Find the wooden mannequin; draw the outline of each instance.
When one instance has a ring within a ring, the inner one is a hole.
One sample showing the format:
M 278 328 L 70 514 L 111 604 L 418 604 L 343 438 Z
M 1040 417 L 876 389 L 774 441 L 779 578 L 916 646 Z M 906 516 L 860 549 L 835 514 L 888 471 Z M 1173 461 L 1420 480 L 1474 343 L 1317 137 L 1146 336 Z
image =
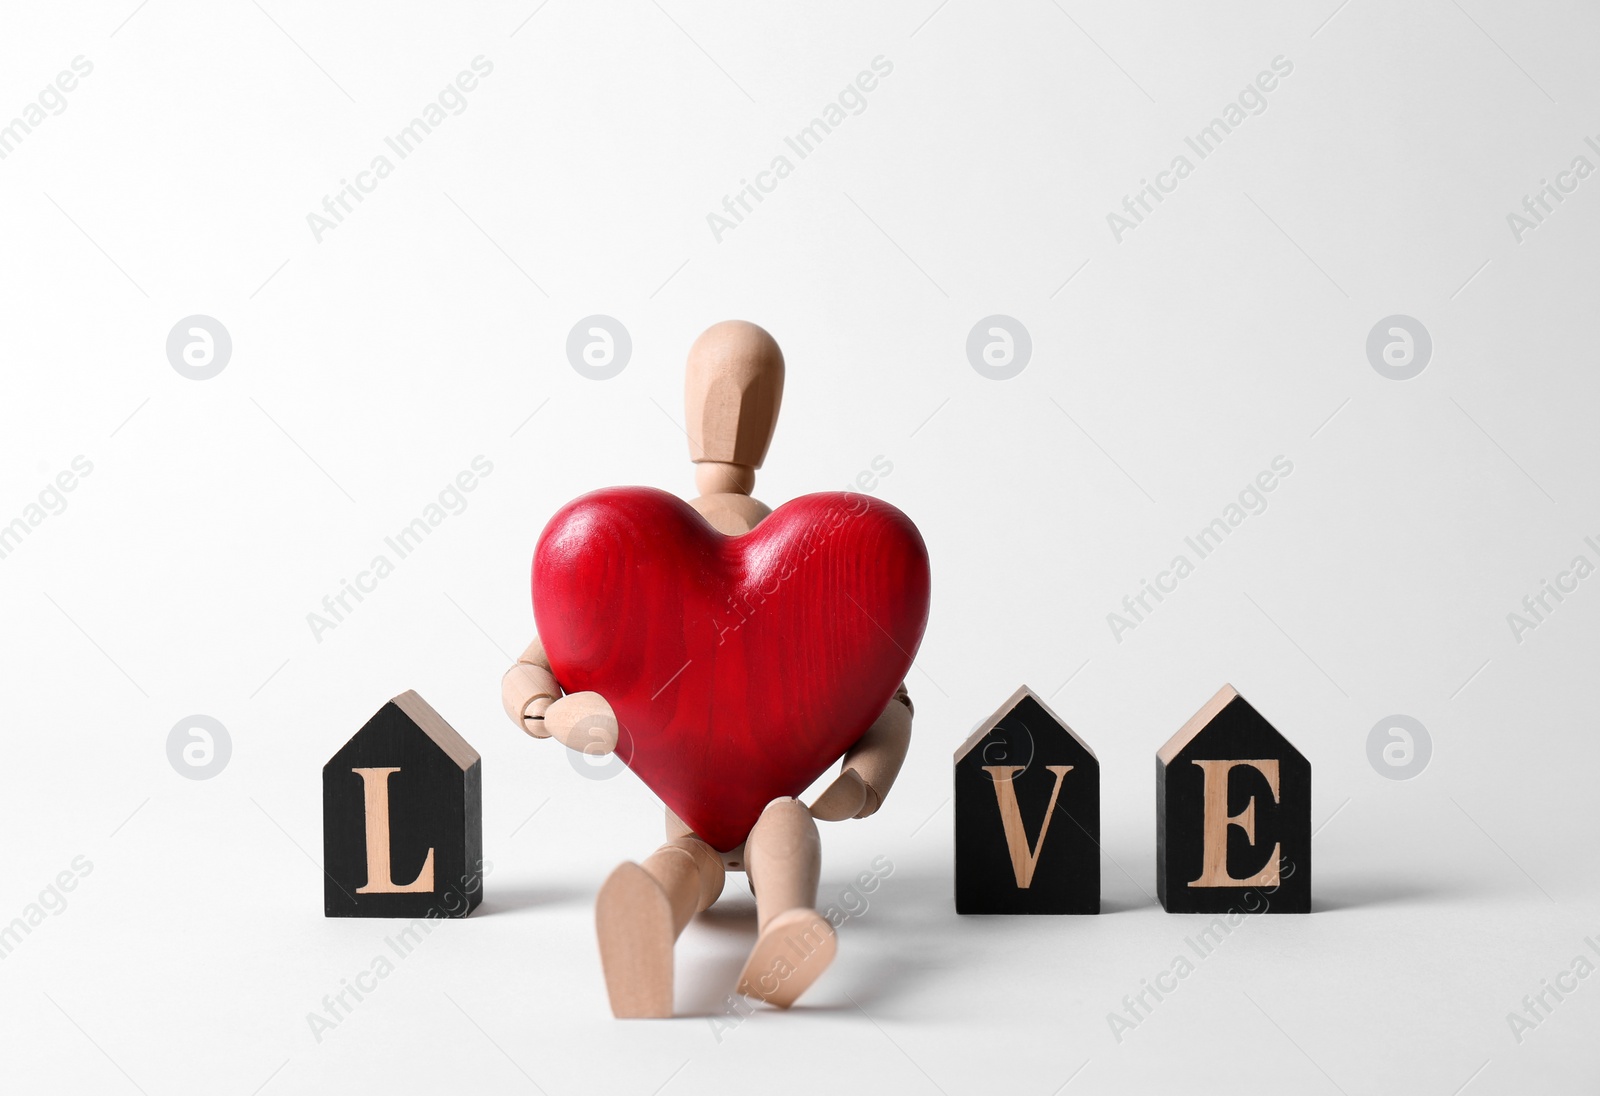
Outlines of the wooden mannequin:
M 740 847 L 721 854 L 667 812 L 667 842 L 641 864 L 626 862 L 617 867 L 599 891 L 596 914 L 601 957 L 612 1010 L 617 1017 L 667 1017 L 673 1015 L 673 946 L 690 918 L 717 900 L 728 870 L 747 871 L 757 904 L 758 938 L 740 976 L 737 991 L 787 1009 L 832 962 L 837 944 L 833 926 L 815 907 L 820 868 L 820 844 L 815 822 L 865 817 L 877 811 L 901 768 L 909 743 L 913 708 L 904 686 L 843 758 L 840 774 L 808 808 L 794 797 L 771 801 Z M 750 495 L 772 438 L 782 394 L 785 366 L 779 346 L 763 328 L 741 321 L 726 321 L 705 330 L 689 351 L 686 381 L 687 429 L 699 496 L 689 502 L 718 532 L 734 537 L 752 530 L 772 510 Z M 596 692 L 563 695 L 537 637 L 502 680 L 502 700 L 508 716 L 534 738 L 553 737 L 570 748 L 598 755 L 614 750 L 619 727 L 609 704 Z

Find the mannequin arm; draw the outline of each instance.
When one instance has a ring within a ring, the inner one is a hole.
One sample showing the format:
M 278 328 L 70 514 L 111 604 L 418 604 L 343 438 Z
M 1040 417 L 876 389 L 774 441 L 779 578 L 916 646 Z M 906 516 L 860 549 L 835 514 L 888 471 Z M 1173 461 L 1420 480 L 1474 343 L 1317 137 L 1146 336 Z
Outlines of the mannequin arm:
M 828 821 L 866 817 L 876 812 L 891 789 L 904 761 L 909 746 L 913 709 L 907 690 L 903 683 L 895 696 L 869 728 L 844 756 L 840 774 L 811 805 L 813 817 Z
M 555 680 L 540 640 L 536 637 L 502 678 L 502 705 L 508 717 L 528 734 L 536 738 L 547 738 L 551 735 L 544 725 L 545 714 L 552 702 L 564 694 Z
M 507 715 L 527 733 L 536 738 L 554 737 L 569 748 L 592 754 L 605 754 L 614 750 L 619 732 L 614 713 L 603 697 L 593 692 L 565 694 L 555 680 L 540 640 L 536 637 L 502 679 L 502 703 Z

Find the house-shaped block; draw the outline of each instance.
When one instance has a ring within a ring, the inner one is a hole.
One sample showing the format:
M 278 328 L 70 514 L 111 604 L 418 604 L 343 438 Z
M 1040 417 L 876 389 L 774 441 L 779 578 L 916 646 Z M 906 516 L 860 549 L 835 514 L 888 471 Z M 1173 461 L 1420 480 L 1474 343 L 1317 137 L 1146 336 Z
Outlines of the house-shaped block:
M 1099 913 L 1100 892 L 1100 808 L 1099 763 L 1092 749 L 1030 689 L 1023 685 L 955 751 L 954 782 L 956 909 L 961 914 Z
M 1311 770 L 1309 761 L 1230 685 L 1226 685 L 1157 752 L 1157 884 L 1159 897 L 1167 912 L 1310 912 L 1311 874 Z
M 477 752 L 417 693 L 409 690 L 387 703 L 328 761 L 323 770 L 324 863 L 326 916 L 393 917 L 464 917 L 482 901 L 482 834 L 481 761 Z

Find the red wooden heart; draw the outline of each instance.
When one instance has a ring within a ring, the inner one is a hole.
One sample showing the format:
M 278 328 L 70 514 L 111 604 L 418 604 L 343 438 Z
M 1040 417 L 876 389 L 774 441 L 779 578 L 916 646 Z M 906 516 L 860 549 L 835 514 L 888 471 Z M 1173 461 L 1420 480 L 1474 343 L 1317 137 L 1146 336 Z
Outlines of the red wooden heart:
M 858 739 L 892 698 L 916 654 L 927 620 L 930 583 L 926 547 L 911 520 L 887 502 L 852 493 L 818 493 L 779 506 L 750 533 L 730 538 L 714 530 L 683 500 L 654 488 L 620 487 L 589 493 L 563 507 L 547 524 L 534 553 L 532 584 L 536 624 L 554 673 L 565 691 L 596 691 L 609 701 L 622 727 L 617 754 L 694 832 L 721 851 L 737 848 L 771 799 L 800 794 Z

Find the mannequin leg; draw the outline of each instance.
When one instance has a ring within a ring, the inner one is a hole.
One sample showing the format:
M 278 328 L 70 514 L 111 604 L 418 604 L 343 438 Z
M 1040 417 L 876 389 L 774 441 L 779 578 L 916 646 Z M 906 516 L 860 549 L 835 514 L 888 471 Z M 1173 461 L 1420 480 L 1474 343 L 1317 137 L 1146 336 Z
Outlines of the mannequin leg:
M 746 842 L 746 866 L 756 898 L 759 936 L 738 982 L 738 992 L 786 1009 L 815 981 L 835 957 L 837 940 L 833 927 L 814 907 L 820 871 L 820 842 L 814 820 L 805 806 L 793 797 L 775 800 L 766 807 Z
M 694 837 L 679 837 L 662 846 L 641 865 L 627 861 L 616 868 L 599 891 L 596 907 L 596 922 L 603 969 L 613 1014 L 619 1018 L 670 1017 L 673 1013 L 673 944 L 692 916 L 710 905 L 721 893 L 725 874 L 720 858 L 708 845 Z

